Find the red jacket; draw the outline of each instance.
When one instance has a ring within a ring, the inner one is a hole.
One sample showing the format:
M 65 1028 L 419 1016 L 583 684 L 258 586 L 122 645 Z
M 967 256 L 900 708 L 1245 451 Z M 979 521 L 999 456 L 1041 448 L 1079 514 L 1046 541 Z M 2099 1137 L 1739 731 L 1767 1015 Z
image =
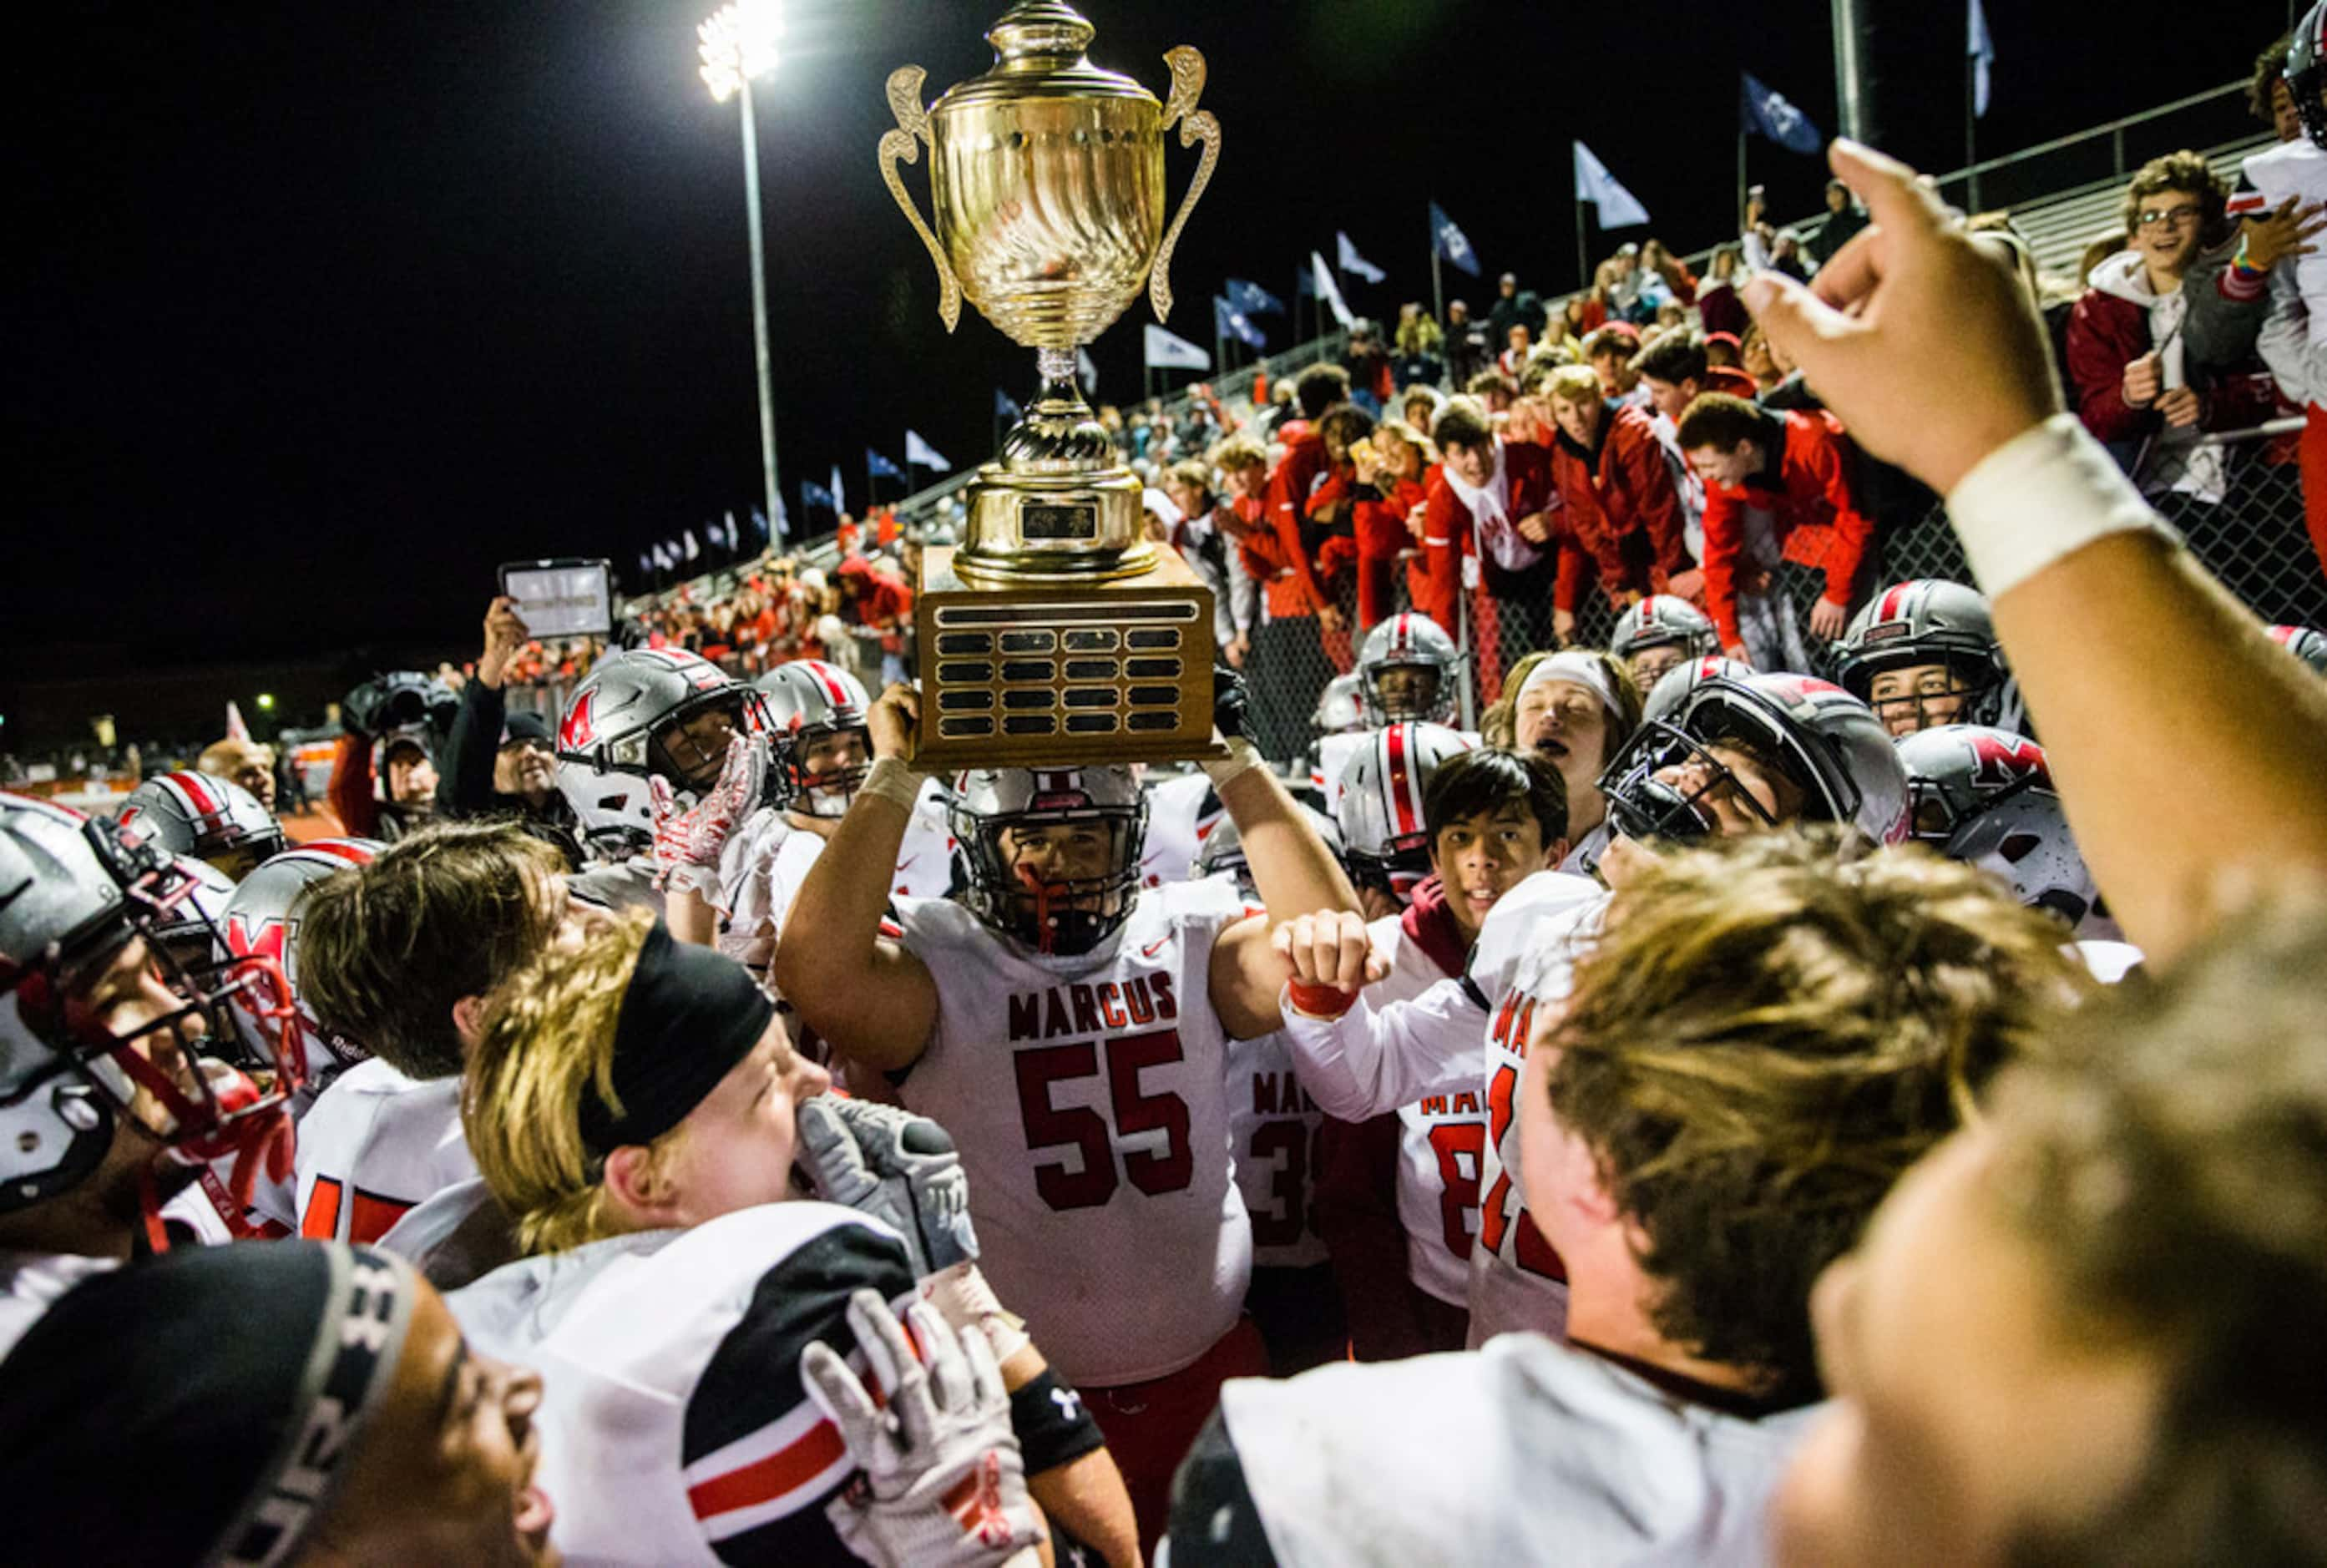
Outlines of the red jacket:
M 1417 480 L 1390 481 L 1379 475 L 1370 498 L 1357 499 L 1351 511 L 1358 559 L 1358 624 L 1370 627 L 1395 611 L 1395 564 L 1402 555 L 1407 555 L 1410 601 L 1419 604 L 1430 583 L 1428 568 L 1407 527 L 1406 519 L 1415 506 L 1424 504 L 1439 471 L 1435 464 Z
M 1266 579 L 1271 583 L 1268 604 L 1272 620 L 1313 613 L 1332 602 L 1316 575 L 1300 527 L 1305 518 L 1312 493 L 1330 468 L 1322 436 L 1306 427 L 1292 440 L 1267 483 L 1265 499 L 1267 520 L 1277 539 L 1275 565 Z M 1294 587 L 1281 594 L 1274 584 L 1279 573 L 1290 571 Z
M 1850 449 L 1841 424 L 1830 415 L 1770 411 L 1764 415 L 1768 459 L 1762 471 L 1737 486 L 1708 486 L 1704 518 L 1706 607 L 1726 646 L 1742 640 L 1735 605 L 1746 512 L 1758 509 L 1771 512 L 1774 536 L 1780 546 L 1800 527 L 1830 528 L 1832 541 L 1824 555 L 1827 600 L 1847 605 L 1852 583 L 1872 537 L 1873 526 L 1854 498 L 1850 476 Z
M 1547 509 L 1555 513 L 1551 542 L 1539 547 L 1547 559 L 1556 557 L 1555 607 L 1571 611 L 1582 580 L 1584 557 L 1567 521 L 1554 476 L 1551 449 L 1533 444 L 1503 443 L 1501 461 L 1509 473 L 1508 511 L 1513 523 Z M 1472 514 L 1442 475 L 1429 490 L 1425 518 L 1425 547 L 1430 600 L 1415 605 L 1447 630 L 1455 628 L 1463 555 L 1479 554 Z M 1491 591 L 1500 570 L 1491 565 L 1491 555 L 1482 555 L 1482 569 L 1489 574 Z
M 1597 563 L 1601 585 L 1613 602 L 1621 592 L 1663 593 L 1669 576 L 1689 569 L 1683 509 L 1651 420 L 1642 410 L 1612 404 L 1603 405 L 1597 450 L 1588 452 L 1560 433 L 1553 447 L 1555 476 L 1569 526 Z
M 2133 443 L 2163 430 L 2163 417 L 2154 407 L 2135 408 L 2124 400 L 2122 378 L 2126 365 L 2153 349 L 2148 308 L 2140 302 L 2097 288 L 2089 288 L 2072 309 L 2066 334 L 2067 372 L 2081 422 L 2098 440 L 2109 444 Z M 2213 386 L 2196 386 L 2202 405 L 2199 428 L 2210 430 L 2238 429 L 2267 420 L 2275 411 L 2272 400 L 2257 388 L 2254 377 L 2228 377 Z

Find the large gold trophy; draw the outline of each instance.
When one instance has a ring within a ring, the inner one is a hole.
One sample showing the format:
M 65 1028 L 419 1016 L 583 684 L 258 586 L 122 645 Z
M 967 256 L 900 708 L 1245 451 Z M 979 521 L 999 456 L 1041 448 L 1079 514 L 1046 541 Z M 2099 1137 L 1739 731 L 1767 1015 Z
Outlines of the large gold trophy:
M 1213 596 L 1178 556 L 1145 540 L 1140 482 L 1126 467 L 1077 386 L 1078 350 L 1113 322 L 1145 284 L 1159 321 L 1172 307 L 1168 265 L 1174 244 L 1217 160 L 1221 133 L 1213 116 L 1195 108 L 1206 75 L 1201 55 L 1183 46 L 1165 55 L 1173 79 L 1168 106 L 1132 80 L 1089 63 L 1092 25 L 1061 0 L 1022 0 L 988 31 L 995 67 L 922 107 L 923 70 L 905 66 L 890 76 L 886 92 L 899 124 L 878 146 L 883 176 L 938 266 L 942 321 L 952 331 L 964 296 L 1010 338 L 1036 350 L 1042 392 L 969 488 L 964 545 L 924 552 L 915 606 L 923 714 L 915 761 L 930 768 L 1182 760 L 1211 751 Z M 1182 146 L 1204 145 L 1193 180 L 1168 230 L 1164 227 L 1164 135 L 1176 125 Z M 930 147 L 934 233 L 905 191 L 897 163 L 917 162 L 922 144 Z

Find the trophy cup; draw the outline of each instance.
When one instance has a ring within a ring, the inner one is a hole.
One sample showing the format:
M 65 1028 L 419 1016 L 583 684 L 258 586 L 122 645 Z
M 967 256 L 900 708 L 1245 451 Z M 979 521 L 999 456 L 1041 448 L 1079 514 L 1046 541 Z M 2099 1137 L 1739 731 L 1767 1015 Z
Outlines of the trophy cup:
M 941 319 L 953 331 L 964 296 L 1012 340 L 1036 350 L 1042 391 L 969 487 L 964 544 L 924 552 L 915 601 L 923 715 L 914 761 L 930 769 L 1163 761 L 1211 755 L 1213 596 L 1175 553 L 1144 538 L 1141 484 L 1121 461 L 1077 385 L 1078 349 L 1111 324 L 1145 285 L 1159 321 L 1172 307 L 1168 265 L 1176 240 L 1217 160 L 1221 133 L 1212 114 L 1196 110 L 1206 67 L 1194 48 L 1171 50 L 1168 106 L 1131 79 L 1089 63 L 1092 25 L 1062 0 L 1022 0 L 986 33 L 997 53 L 994 69 L 922 107 L 921 67 L 898 69 L 885 89 L 898 124 L 878 145 L 883 177 L 938 267 Z M 1164 229 L 1164 135 L 1176 125 L 1182 147 L 1205 145 L 1193 180 L 1168 229 Z M 916 162 L 924 143 L 930 152 L 934 232 L 905 191 L 897 163 Z

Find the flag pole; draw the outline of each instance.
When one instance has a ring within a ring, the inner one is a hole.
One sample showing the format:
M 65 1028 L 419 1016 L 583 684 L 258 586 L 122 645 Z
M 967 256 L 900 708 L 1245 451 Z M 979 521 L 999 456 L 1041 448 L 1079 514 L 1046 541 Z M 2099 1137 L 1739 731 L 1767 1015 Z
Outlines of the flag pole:
M 1443 325 L 1444 315 L 1440 246 L 1438 234 L 1435 225 L 1431 225 L 1431 261 L 1435 317 Z
M 1965 161 L 1968 188 L 1966 207 L 1968 215 L 1979 212 L 1979 181 L 1976 167 L 1976 58 L 1971 51 L 1968 30 L 1969 14 L 1967 10 L 1967 42 L 1964 62 L 1965 145 Z
M 1579 291 L 1588 291 L 1593 283 L 1588 257 L 1585 203 L 1579 196 L 1575 203 L 1576 244 L 1579 269 Z
M 1747 132 L 1742 122 L 1737 135 L 1736 154 L 1736 179 L 1738 225 L 1741 235 L 1743 229 L 1748 189 L 1747 159 Z

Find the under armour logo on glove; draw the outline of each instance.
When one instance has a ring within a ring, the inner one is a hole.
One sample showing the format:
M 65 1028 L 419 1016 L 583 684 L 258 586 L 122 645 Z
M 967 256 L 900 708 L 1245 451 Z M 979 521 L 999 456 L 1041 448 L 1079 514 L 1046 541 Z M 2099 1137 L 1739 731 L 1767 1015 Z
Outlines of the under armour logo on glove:
M 840 1357 L 823 1342 L 811 1343 L 802 1353 L 799 1369 L 808 1395 L 834 1423 L 862 1473 L 862 1487 L 854 1485 L 826 1506 L 826 1514 L 848 1549 L 867 1562 L 962 1568 L 1033 1563 L 1044 1532 L 1026 1491 L 1022 1454 L 1011 1428 L 1009 1401 L 993 1349 L 977 1330 L 956 1332 L 927 1302 L 915 1302 L 900 1321 L 874 1291 L 857 1290 L 846 1312 L 874 1389 L 869 1390 Z
M 676 883 L 681 890 L 708 893 L 715 884 L 722 850 L 738 821 L 756 805 L 766 770 L 766 748 L 757 737 L 738 733 L 732 738 L 721 776 L 707 794 L 690 808 L 681 811 L 669 783 L 658 774 L 648 779 L 655 826 L 654 885 L 659 891 Z
M 836 1095 L 820 1095 L 801 1103 L 797 1113 L 801 1163 L 818 1197 L 874 1216 L 904 1237 L 917 1280 L 977 1258 L 978 1247 L 967 1205 L 967 1179 L 949 1136 L 934 1121 L 897 1107 Z

